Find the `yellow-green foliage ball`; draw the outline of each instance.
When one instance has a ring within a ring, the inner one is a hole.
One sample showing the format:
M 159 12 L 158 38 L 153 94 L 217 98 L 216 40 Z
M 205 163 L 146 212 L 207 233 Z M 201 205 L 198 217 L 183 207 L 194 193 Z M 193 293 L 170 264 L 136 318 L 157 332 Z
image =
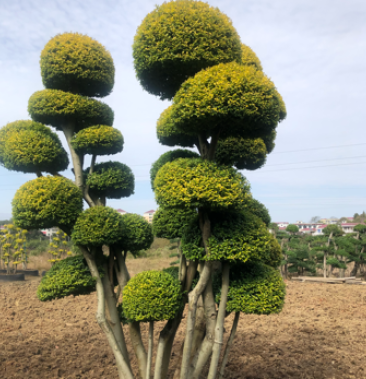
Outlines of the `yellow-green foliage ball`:
M 226 309 L 227 312 L 241 312 L 247 314 L 267 314 L 279 313 L 283 308 L 285 296 L 285 285 L 281 276 L 280 272 L 276 269 L 259 262 L 246 262 L 248 263 L 235 265 L 231 268 L 230 275 L 230 283 Z M 216 297 L 216 301 L 220 302 L 220 293 Z
M 240 39 L 229 18 L 218 10 L 201 1 L 180 0 L 164 3 L 147 15 L 138 29 L 134 40 L 133 49 L 134 64 L 137 76 L 145 90 L 164 99 L 171 99 L 184 81 L 203 69 L 224 62 L 241 61 L 241 46 Z
M 28 106 L 28 111 L 33 120 L 55 127 L 57 129 L 62 130 L 62 128 L 73 124 L 76 131 L 95 125 L 100 124 L 113 126 L 114 114 L 111 108 L 107 105 L 98 100 L 59 90 L 47 89 L 35 92 L 29 99 Z
M 122 151 L 123 147 L 124 140 L 122 134 L 119 130 L 107 125 L 96 125 L 82 130 L 77 133 L 73 138 L 71 142 L 72 146 L 79 154 L 104 155 L 109 155 L 116 154 Z
M 161 207 L 155 212 L 152 224 L 153 232 L 156 237 L 161 238 L 173 239 L 183 237 L 184 229 L 193 222 L 197 220 L 198 215 L 196 209 L 186 208 L 172 208 Z
M 168 320 L 174 318 L 176 314 L 181 308 L 183 304 L 183 299 L 179 281 L 175 279 L 168 273 L 161 271 L 146 271 L 138 274 L 128 282 L 123 291 L 123 311 L 125 316 L 128 320 L 140 322 L 157 321 Z
M 174 98 L 170 121 L 175 123 L 177 128 L 186 133 L 205 133 L 209 136 L 220 131 L 220 139 L 229 136 L 238 136 L 255 138 L 271 132 L 275 129 L 278 123 L 285 118 L 286 112 L 284 104 L 272 81 L 261 71 L 252 66 L 246 66 L 233 62 L 215 66 L 201 71 L 191 78 L 184 82 Z
M 162 206 L 173 207 L 187 207 L 196 208 L 201 207 L 224 208 L 243 203 L 249 191 L 249 185 L 243 176 L 235 170 L 231 168 L 219 166 L 213 162 L 205 161 L 198 159 L 194 159 L 180 158 L 164 165 L 158 172 L 154 182 L 155 193 L 158 204 Z
M 192 223 L 189 227 L 185 229 L 182 241 L 182 253 L 190 260 L 210 260 L 208 261 L 223 260 L 237 262 L 245 262 L 249 260 L 258 260 L 275 267 L 279 265 L 281 257 L 280 252 L 275 250 L 269 245 L 273 243 L 273 236 L 269 233 L 265 224 L 257 217 L 248 212 L 239 211 L 235 212 L 216 212 L 210 214 L 211 228 L 211 235 L 208 241 L 209 254 L 205 255 L 205 251 L 202 245 L 202 234 L 197 221 Z
M 248 46 L 244 44 L 242 44 L 242 51 L 241 62 L 243 65 L 252 66 L 261 71 L 263 70 L 261 63 L 259 59 L 252 49 Z
M 114 75 L 115 71 L 113 61 L 109 52 L 98 42 L 88 36 L 76 33 L 65 33 L 56 36 L 49 41 L 44 48 L 41 54 L 41 72 L 43 83 L 47 89 L 57 89 L 87 96 L 103 97 L 111 93 L 114 83 Z
M 100 206 L 96 206 L 86 210 L 82 213 L 80 215 L 76 221 L 72 235 L 72 239 L 75 245 L 94 246 L 111 245 L 119 241 L 119 240 L 123 234 L 123 225 L 122 216 L 115 210 L 109 207 Z
M 266 161 L 267 151 L 264 141 L 260 138 L 255 139 L 251 138 L 230 137 L 218 141 L 215 157 L 216 162 L 221 165 L 234 166 L 238 169 L 256 170 L 264 165 Z
M 54 133 L 47 127 L 39 123 L 29 120 L 20 120 L 8 124 L 0 130 L 0 163 L 9 170 L 14 170 L 24 172 L 57 172 L 67 169 L 69 162 L 67 154 L 62 145 L 56 133 Z
M 79 215 L 82 212 L 83 204 L 82 194 L 78 187 L 69 179 L 62 177 L 55 177 L 45 176 L 29 181 L 20 187 L 16 193 L 12 202 L 12 211 L 15 224 L 19 227 L 26 229 L 38 229 L 49 228 L 57 226 L 64 230 L 70 231 Z
M 105 197 L 111 199 L 118 199 L 123 197 L 127 197 L 133 194 L 135 185 L 134 175 L 128 166 L 119 162 L 113 162 L 112 161 L 100 163 L 95 165 L 92 174 L 89 174 L 89 167 L 84 171 L 87 175 L 86 180 L 86 184 L 89 185 L 91 194 L 99 197 Z
M 130 213 L 122 215 L 123 229 L 123 235 L 117 243 L 113 247 L 119 251 L 130 252 L 134 255 L 141 250 L 149 249 L 154 239 L 152 228 L 151 224 L 147 222 L 143 216 L 135 214 Z
M 193 134 L 188 134 L 184 133 L 179 129 L 177 128 L 176 124 L 172 118 L 171 120 L 172 105 L 162 112 L 160 117 L 157 122 L 157 136 L 159 141 L 162 145 L 173 146 L 192 147 L 198 144 L 198 139 L 197 135 Z
M 150 171 L 150 176 L 151 186 L 154 191 L 154 181 L 157 174 L 160 168 L 165 164 L 169 162 L 171 162 L 179 158 L 199 158 L 198 154 L 192 151 L 184 149 L 177 149 L 175 150 L 169 151 L 161 155 L 158 159 L 158 160 L 153 163 L 151 168 Z

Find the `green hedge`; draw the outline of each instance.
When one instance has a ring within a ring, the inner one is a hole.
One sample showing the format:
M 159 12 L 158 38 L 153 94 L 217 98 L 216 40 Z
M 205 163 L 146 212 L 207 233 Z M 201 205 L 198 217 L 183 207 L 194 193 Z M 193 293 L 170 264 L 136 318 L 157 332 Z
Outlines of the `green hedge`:
M 232 168 L 222 167 L 212 162 L 206 161 L 199 159 L 190 159 L 185 158 L 172 161 L 174 162 L 167 163 L 159 170 L 154 182 L 155 193 L 158 204 L 165 207 L 189 207 L 193 208 L 202 207 L 225 208 L 243 203 L 249 191 L 249 185 L 243 176 Z
M 237 264 L 231 268 L 230 275 L 230 283 L 226 309 L 229 312 L 242 312 L 246 314 L 267 314 L 279 313 L 283 308 L 285 296 L 285 285 L 279 271 L 260 262 L 248 262 L 244 264 Z M 216 301 L 220 303 L 220 291 L 216 296 Z
M 285 105 L 273 82 L 261 71 L 252 66 L 245 66 L 234 62 L 232 63 L 220 64 L 201 71 L 191 78 L 184 82 L 174 98 L 170 122 L 174 122 L 177 128 L 186 133 L 205 133 L 209 136 L 220 131 L 220 138 L 231 136 L 240 136 L 246 138 L 256 138 L 273 131 L 286 115 Z
M 94 167 L 93 173 L 89 175 L 89 168 L 85 169 L 86 179 L 86 184 L 90 186 L 90 194 L 100 197 L 105 197 L 111 199 L 119 199 L 123 197 L 127 197 L 133 194 L 135 185 L 134 175 L 128 166 L 119 162 L 114 162 L 110 161 L 97 164 Z
M 73 138 L 71 142 L 72 146 L 78 153 L 83 155 L 87 154 L 94 155 L 109 155 L 116 154 L 122 151 L 123 149 L 124 140 L 122 134 L 119 130 L 107 125 L 96 125 L 79 131 Z
M 68 166 L 69 162 L 67 154 L 62 145 L 58 136 L 47 127 L 39 123 L 29 120 L 21 120 L 6 124 L 0 131 L 0 162 L 5 168 L 26 173 L 45 172 L 56 172 L 66 170 Z
M 160 5 L 147 15 L 137 30 L 134 41 L 133 48 L 134 63 L 137 76 L 143 88 L 150 93 L 158 96 L 162 99 L 171 99 L 184 81 L 204 68 L 224 62 L 241 61 L 241 46 L 240 39 L 229 18 L 217 9 L 201 1 L 181 0 L 167 2 Z
M 131 279 L 124 288 L 123 293 L 123 302 L 122 306 L 124 315 L 128 320 L 142 322 L 168 320 L 173 318 L 183 305 L 183 298 L 180 287 L 180 283 L 169 274 L 162 271 L 146 271 L 138 274 Z
M 65 231 L 69 232 L 75 223 L 83 208 L 83 201 L 82 194 L 78 187 L 69 179 L 62 177 L 55 177 L 45 176 L 27 182 L 18 189 L 12 202 L 12 212 L 15 224 L 24 229 L 38 229 L 49 228 L 57 226 Z
M 101 206 L 96 206 L 86 210 L 82 213 L 80 215 L 75 224 L 72 235 L 72 239 L 75 245 L 92 246 L 112 245 L 120 240 L 120 239 L 123 234 L 124 229 L 122 217 L 117 211 L 109 207 Z
M 252 66 L 261 71 L 263 70 L 261 63 L 259 59 L 252 49 L 248 46 L 244 44 L 241 45 L 242 49 L 241 63 L 244 65 L 248 66 Z
M 163 154 L 153 163 L 151 168 L 150 171 L 150 176 L 151 186 L 154 191 L 154 181 L 157 174 L 160 168 L 165 164 L 169 162 L 171 162 L 179 158 L 199 158 L 198 154 L 192 151 L 184 149 L 178 149 L 170 151 L 169 151 Z
M 111 108 L 107 105 L 95 99 L 90 98 L 64 91 L 51 89 L 44 90 L 35 92 L 29 99 L 28 106 L 28 111 L 33 120 L 52 126 L 59 130 L 68 125 L 74 124 L 77 131 L 94 125 L 101 124 L 113 126 L 114 114 Z
M 111 93 L 114 83 L 114 75 L 115 71 L 113 61 L 110 54 L 100 43 L 85 35 L 74 33 L 64 33 L 56 36 L 49 41 L 45 46 L 41 54 L 41 72 L 43 83 L 47 89 L 59 89 L 65 91 L 92 97 L 102 97 Z

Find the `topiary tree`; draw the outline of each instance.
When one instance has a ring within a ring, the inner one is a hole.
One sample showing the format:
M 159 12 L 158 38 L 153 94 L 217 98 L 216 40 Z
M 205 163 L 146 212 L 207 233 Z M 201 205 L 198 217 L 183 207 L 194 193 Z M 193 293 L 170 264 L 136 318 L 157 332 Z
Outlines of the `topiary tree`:
M 229 20 L 217 10 L 200 1 L 182 0 L 165 3 L 158 7 L 146 17 L 138 29 L 133 48 L 136 73 L 144 89 L 162 99 L 172 99 L 172 105 L 162 113 L 157 123 L 157 135 L 160 143 L 169 146 L 196 147 L 200 157 L 180 157 L 174 160 L 161 158 L 164 164 L 154 168 L 152 185 L 161 214 L 154 221 L 153 230 L 158 235 L 170 237 L 176 233 L 182 236 L 182 258 L 179 272 L 172 271 L 181 280 L 181 291 L 187 291 L 188 312 L 186 333 L 180 364 L 174 376 L 182 379 L 199 378 L 207 361 L 211 357 L 208 379 L 216 378 L 223 335 L 223 324 L 226 313 L 230 288 L 230 273 L 240 263 L 258 263 L 271 270 L 270 265 L 278 267 L 281 257 L 280 246 L 267 230 L 270 220 L 268 212 L 263 205 L 253 199 L 248 182 L 237 169 L 258 169 L 265 163 L 267 154 L 273 151 L 276 125 L 287 116 L 284 103 L 275 86 L 262 71 L 262 66 L 253 51 L 241 43 Z M 154 378 L 166 378 L 173 340 L 181 319 L 179 311 L 174 319 L 168 321 L 159 337 Z M 220 304 L 217 312 L 213 288 L 213 276 L 218 269 L 220 277 Z M 276 312 L 280 309 L 284 297 L 280 295 Z M 140 372 L 145 371 L 144 362 L 139 362 Z M 225 359 L 220 370 L 222 376 L 226 363 Z M 192 212 L 192 218 L 186 216 L 185 210 Z M 199 279 L 194 281 L 198 269 Z M 256 270 L 259 278 L 261 270 Z
M 293 224 L 289 224 L 286 228 L 286 231 L 290 233 L 292 235 L 294 235 L 299 232 L 299 230 L 298 226 Z

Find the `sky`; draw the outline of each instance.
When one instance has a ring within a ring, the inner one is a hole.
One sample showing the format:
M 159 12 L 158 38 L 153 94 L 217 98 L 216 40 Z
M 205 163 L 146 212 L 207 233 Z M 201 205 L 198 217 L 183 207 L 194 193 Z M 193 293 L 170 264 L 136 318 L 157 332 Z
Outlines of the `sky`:
M 254 50 L 261 61 L 264 71 L 272 79 L 286 104 L 288 117 L 277 128 L 276 146 L 264 167 L 256 171 L 242 171 L 250 183 L 253 196 L 268 208 L 273 221 L 306 222 L 313 216 L 330 217 L 352 216 L 366 209 L 366 134 L 364 130 L 366 117 L 366 22 L 366 2 L 362 0 L 239 0 L 209 0 L 209 4 L 218 8 L 230 17 L 243 42 Z M 129 198 L 108 201 L 109 206 L 142 215 L 145 211 L 157 208 L 150 186 L 149 171 L 152 163 L 169 148 L 159 144 L 156 135 L 156 123 L 160 113 L 171 104 L 145 92 L 137 81 L 133 67 L 132 44 L 136 30 L 146 15 L 162 2 L 155 0 L 50 0 L 41 2 L 37 0 L 0 0 L 0 128 L 13 121 L 30 118 L 27 112 L 28 98 L 36 91 L 43 89 L 39 64 L 40 54 L 45 44 L 55 35 L 66 32 L 76 32 L 88 35 L 103 44 L 112 55 L 116 69 L 115 85 L 112 94 L 102 100 L 111 106 L 115 113 L 114 127 L 122 131 L 125 143 L 123 152 L 100 160 L 117 160 L 130 166 L 136 177 L 135 194 Z M 0 166 L 0 220 L 11 217 L 11 202 L 17 188 L 36 176 L 9 171 Z

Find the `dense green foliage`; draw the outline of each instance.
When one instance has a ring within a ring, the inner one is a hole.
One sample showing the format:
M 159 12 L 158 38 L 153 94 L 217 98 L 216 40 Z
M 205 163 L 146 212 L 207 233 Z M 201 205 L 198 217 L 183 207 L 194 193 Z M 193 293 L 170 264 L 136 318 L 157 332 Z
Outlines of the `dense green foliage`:
M 244 264 L 237 264 L 230 269 L 230 284 L 226 308 L 227 312 L 242 312 L 246 314 L 270 314 L 279 312 L 283 309 L 285 294 L 285 285 L 282 279 L 279 271 L 260 262 L 248 262 Z M 220 294 L 218 294 L 215 300 L 220 301 Z
M 244 44 L 242 44 L 242 51 L 241 62 L 243 65 L 252 66 L 261 71 L 263 70 L 261 63 L 259 59 L 252 49 L 248 46 Z
M 63 177 L 55 177 L 45 176 L 27 182 L 18 189 L 12 202 L 12 212 L 15 224 L 20 227 L 26 229 L 37 229 L 50 228 L 56 226 L 69 233 L 79 215 L 82 211 L 83 203 L 81 191 L 75 185 L 72 181 Z
M 185 228 L 194 221 L 198 217 L 196 209 L 186 208 L 171 208 L 159 207 L 154 216 L 152 223 L 153 233 L 156 237 L 161 238 L 173 239 L 182 237 Z
M 154 239 L 151 226 L 142 216 L 135 214 L 129 213 L 121 216 L 122 218 L 123 230 L 123 234 L 119 240 L 117 244 L 113 245 L 114 249 L 126 252 L 128 251 L 135 255 L 138 251 L 143 250 L 149 249 Z
M 328 225 L 323 230 L 323 234 L 327 236 L 329 236 L 332 232 L 333 237 L 335 237 L 343 235 L 344 233 L 341 228 L 338 225 L 332 224 Z
M 77 245 L 101 247 L 103 245 L 111 245 L 117 243 L 123 235 L 124 225 L 123 226 L 122 216 L 115 210 L 109 207 L 101 206 L 96 206 L 86 210 L 82 213 L 80 215 L 75 224 L 72 236 L 73 242 Z
M 77 154 L 106 155 L 116 154 L 122 151 L 124 140 L 120 131 L 110 126 L 104 125 L 96 125 L 79 131 L 73 138 L 71 143 Z
M 244 205 L 244 206 L 246 210 L 258 217 L 262 220 L 268 228 L 271 221 L 271 218 L 268 209 L 261 203 L 257 200 L 253 198 L 248 198 Z
M 139 27 L 135 36 L 133 47 L 133 53 L 135 69 L 141 84 L 149 93 L 160 96 L 161 99 L 171 99 L 184 81 L 204 68 L 224 62 L 241 61 L 241 46 L 240 39 L 230 20 L 216 8 L 211 7 L 203 1 L 181 0 L 168 2 L 156 7 L 154 11 L 148 14 Z
M 202 234 L 198 222 L 194 222 L 186 228 L 182 240 L 182 251 L 188 260 L 205 260 L 209 261 L 222 260 L 236 262 L 245 262 L 249 260 L 259 260 L 276 268 L 280 264 L 281 256 L 281 252 L 278 244 L 267 230 L 265 224 L 257 217 L 248 212 L 240 212 L 219 212 L 210 214 L 211 228 L 211 235 L 208 240 L 208 254 L 205 256 L 205 251 L 202 245 Z
M 67 169 L 69 162 L 67 154 L 62 145 L 58 136 L 47 127 L 39 123 L 29 120 L 20 120 L 8 124 L 0 130 L 0 162 L 5 168 L 26 173 L 43 172 L 57 172 Z
M 186 134 L 177 128 L 176 124 L 171 117 L 172 109 L 172 105 L 165 110 L 161 114 L 157 122 L 157 136 L 160 143 L 164 145 L 171 146 L 193 147 L 196 144 L 198 144 L 198 137 L 193 134 Z
M 44 301 L 65 297 L 71 295 L 78 295 L 87 294 L 95 290 L 95 280 L 92 276 L 85 260 L 82 256 L 75 256 L 73 257 L 69 257 L 60 261 L 55 263 L 42 279 L 37 290 L 37 296 L 39 300 Z M 102 277 L 104 272 L 100 266 L 99 271 Z
M 255 139 L 235 137 L 230 137 L 218 141 L 215 157 L 216 162 L 221 165 L 234 166 L 238 169 L 256 170 L 264 165 L 266 161 L 267 151 L 264 141 L 260 138 Z
M 118 199 L 123 197 L 127 197 L 134 193 L 135 184 L 134 175 L 128 166 L 119 162 L 113 162 L 112 161 L 95 164 L 93 172 L 89 174 L 90 167 L 86 169 L 85 172 L 87 176 L 86 180 L 86 184 L 89 185 L 91 194 L 99 197 L 105 197 L 111 199 Z
M 152 321 L 159 321 L 172 319 L 183 304 L 183 296 L 180 289 L 180 284 L 178 280 L 174 279 L 172 275 L 162 271 L 146 271 L 140 273 L 135 276 L 128 282 L 123 291 L 123 310 L 124 314 L 128 320 L 145 322 Z
M 154 181 L 158 171 L 165 164 L 169 162 L 171 162 L 179 158 L 199 158 L 198 154 L 192 151 L 184 149 L 178 149 L 170 151 L 169 151 L 163 154 L 153 163 L 151 168 L 150 171 L 150 176 L 151 186 L 154 191 Z
M 270 133 L 265 135 L 262 135 L 262 138 L 266 146 L 267 152 L 267 154 L 270 154 L 273 150 L 275 146 L 275 142 L 276 136 L 277 134 L 275 130 Z
M 286 231 L 292 234 L 300 232 L 299 231 L 299 230 L 298 226 L 297 226 L 293 224 L 289 224 L 286 228 Z
M 255 137 L 260 137 L 273 131 L 277 126 L 278 122 L 282 121 L 286 115 L 286 111 L 284 103 L 271 80 L 262 72 L 251 66 L 244 66 L 234 62 L 232 63 L 220 64 L 201 71 L 191 78 L 184 82 L 174 98 L 170 122 L 177 123 L 177 128 L 187 133 L 205 133 L 209 135 L 220 132 L 220 139 L 230 136 Z
M 249 185 L 241 174 L 231 168 L 220 167 L 215 163 L 198 159 L 189 159 L 183 158 L 165 164 L 159 171 L 155 179 L 154 185 L 156 198 L 159 205 L 164 206 L 186 206 L 194 208 L 201 207 L 224 208 L 234 205 L 238 205 L 242 203 L 246 197 L 249 190 Z
M 114 66 L 112 58 L 110 54 L 100 43 L 85 35 L 74 33 L 66 33 L 55 36 L 45 46 L 41 54 L 41 72 L 43 83 L 47 89 L 59 89 L 65 91 L 93 97 L 102 97 L 108 95 L 112 90 L 114 83 Z
M 95 125 L 100 124 L 112 126 L 114 118 L 114 114 L 112 110 L 108 105 L 97 100 L 69 92 L 53 89 L 48 89 L 36 92 L 29 98 L 28 107 L 28 111 L 33 120 L 45 124 L 50 125 L 60 130 L 65 126 L 74 125 L 76 131 Z

